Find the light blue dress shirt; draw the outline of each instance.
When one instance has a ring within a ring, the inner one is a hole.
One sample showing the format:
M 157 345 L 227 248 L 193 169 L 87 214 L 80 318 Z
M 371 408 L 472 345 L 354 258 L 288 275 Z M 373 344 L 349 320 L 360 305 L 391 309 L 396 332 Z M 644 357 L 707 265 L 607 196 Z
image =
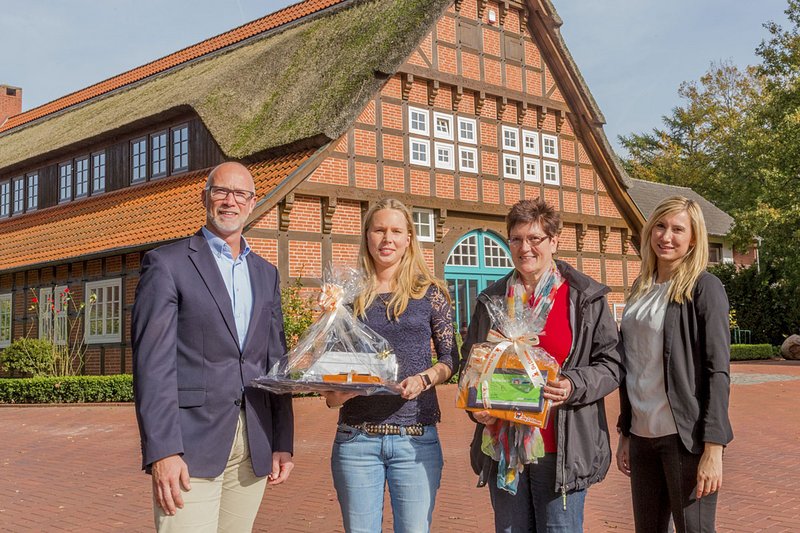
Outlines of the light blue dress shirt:
M 240 253 L 236 259 L 233 258 L 230 246 L 221 238 L 209 231 L 206 227 L 202 227 L 203 233 L 209 245 L 223 279 L 229 295 L 234 316 L 240 349 L 244 348 L 253 306 L 253 296 L 247 261 L 247 257 L 252 250 L 242 236 L 243 245 Z

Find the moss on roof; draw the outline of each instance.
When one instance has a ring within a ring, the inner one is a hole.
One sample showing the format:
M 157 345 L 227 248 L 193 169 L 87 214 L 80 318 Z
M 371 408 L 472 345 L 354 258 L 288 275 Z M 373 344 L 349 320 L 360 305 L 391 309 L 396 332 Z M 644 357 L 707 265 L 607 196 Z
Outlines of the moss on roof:
M 451 0 L 357 0 L 345 8 L 318 15 L 282 31 L 269 33 L 247 44 L 180 67 L 42 120 L 0 135 L 0 169 L 80 142 L 171 109 L 188 106 L 197 112 L 225 154 L 231 158 L 240 158 L 320 135 L 335 139 L 345 130 L 382 84 L 386 74 L 392 74 L 413 50 L 449 4 Z

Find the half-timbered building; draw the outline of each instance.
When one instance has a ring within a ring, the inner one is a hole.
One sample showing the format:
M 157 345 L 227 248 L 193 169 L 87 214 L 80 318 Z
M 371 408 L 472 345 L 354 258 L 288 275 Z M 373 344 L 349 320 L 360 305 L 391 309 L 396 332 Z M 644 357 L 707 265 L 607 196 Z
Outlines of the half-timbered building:
M 602 130 L 604 120 L 558 32 L 562 22 L 550 0 L 308 0 L 24 113 L 11 111 L 0 131 L 0 348 L 18 337 L 47 335 L 65 343 L 68 303 L 85 303 L 82 335 L 87 345 L 86 373 L 115 373 L 131 371 L 129 323 L 142 254 L 159 245 L 192 235 L 205 220 L 199 197 L 210 167 L 231 158 L 246 163 L 255 177 L 258 203 L 244 233 L 254 250 L 278 266 L 284 283 L 296 278 L 313 287 L 328 263 L 355 263 L 363 214 L 371 202 L 390 195 L 411 206 L 426 260 L 451 288 L 459 324 L 468 321 L 477 293 L 512 267 L 505 238 L 504 215 L 519 198 L 543 197 L 561 211 L 564 222 L 559 257 L 613 288 L 609 300 L 617 314 L 640 267 L 635 246 L 644 218 L 627 191 L 627 180 Z M 16 99 L 22 92 L 10 86 L 0 98 Z M 53 306 L 32 306 L 33 298 Z

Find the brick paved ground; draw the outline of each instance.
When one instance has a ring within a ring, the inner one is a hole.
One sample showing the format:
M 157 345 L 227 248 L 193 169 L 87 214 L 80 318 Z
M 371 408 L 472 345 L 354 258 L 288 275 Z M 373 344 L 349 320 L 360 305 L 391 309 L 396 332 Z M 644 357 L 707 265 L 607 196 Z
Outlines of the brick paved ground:
M 0 407 L 0 531 L 146 531 L 151 529 L 149 478 L 138 471 L 138 439 L 131 406 L 80 406 L 72 407 Z M 726 453 L 724 482 L 718 513 L 718 528 L 720 532 L 800 531 L 800 461 L 796 446 L 800 439 L 800 364 L 788 362 L 734 363 L 731 411 L 736 439 Z M 336 413 L 325 409 L 319 399 L 303 399 L 296 401 L 297 432 L 296 455 L 297 467 L 287 485 L 268 489 L 256 526 L 259 531 L 328 533 L 341 531 L 339 512 L 329 474 L 329 453 Z M 468 467 L 466 448 L 473 428 L 464 415 L 451 408 L 455 389 L 446 386 L 440 393 L 446 416 L 440 427 L 446 462 L 433 528 L 437 532 L 490 532 L 492 516 L 486 489 L 474 489 L 474 477 Z M 589 491 L 586 510 L 586 530 L 593 533 L 633 531 L 627 480 L 613 468 L 606 480 Z M 616 395 L 608 401 L 609 420 L 616 420 Z

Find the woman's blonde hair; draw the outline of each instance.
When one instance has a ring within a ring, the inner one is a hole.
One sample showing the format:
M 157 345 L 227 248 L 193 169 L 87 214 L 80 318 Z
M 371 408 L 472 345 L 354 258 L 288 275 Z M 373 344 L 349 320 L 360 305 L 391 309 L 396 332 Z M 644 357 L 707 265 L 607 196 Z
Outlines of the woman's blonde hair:
M 665 199 L 658 204 L 642 230 L 641 254 L 642 260 L 640 275 L 634 283 L 629 301 L 634 301 L 648 292 L 652 286 L 657 272 L 657 258 L 651 244 L 651 237 L 656 224 L 664 218 L 683 212 L 689 216 L 693 242 L 677 268 L 673 273 L 671 278 L 672 282 L 668 292 L 668 300 L 680 303 L 692 299 L 692 293 L 697 279 L 706 268 L 708 261 L 708 237 L 704 217 L 701 209 L 696 201 L 680 196 L 674 196 Z
M 353 301 L 355 316 L 366 316 L 366 310 L 378 296 L 376 272 L 367 244 L 368 233 L 375 215 L 379 210 L 390 209 L 401 213 L 405 220 L 410 239 L 409 245 L 400 261 L 399 266 L 395 274 L 393 292 L 391 298 L 386 304 L 387 319 L 399 317 L 407 308 L 409 299 L 418 299 L 424 296 L 431 284 L 439 288 L 449 301 L 449 294 L 444 283 L 434 277 L 424 260 L 418 241 L 411 213 L 407 207 L 398 200 L 388 198 L 379 201 L 370 208 L 365 217 L 362 230 L 362 236 L 359 254 L 359 264 L 367 278 L 366 289 Z

